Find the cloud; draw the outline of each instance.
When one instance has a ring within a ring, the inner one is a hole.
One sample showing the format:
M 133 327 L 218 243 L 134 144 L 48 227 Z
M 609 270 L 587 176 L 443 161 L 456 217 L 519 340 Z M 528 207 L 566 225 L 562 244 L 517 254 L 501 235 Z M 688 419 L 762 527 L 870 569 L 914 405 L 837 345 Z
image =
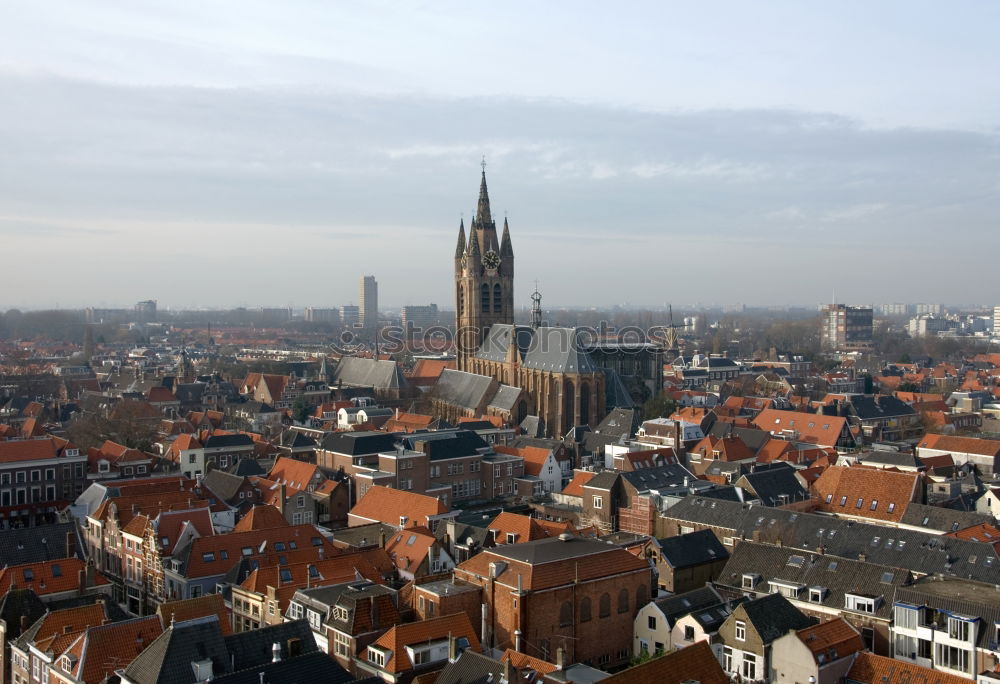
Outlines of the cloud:
M 181 277 L 174 264 L 148 257 L 129 267 L 155 290 L 142 296 L 208 304 L 251 300 L 327 306 L 352 300 L 360 272 L 376 272 L 385 303 L 450 302 L 453 241 L 460 216 L 475 209 L 481 156 L 485 154 L 495 217 L 509 213 L 520 278 L 543 280 L 547 303 L 601 305 L 617 302 L 753 301 L 806 303 L 827 297 L 827 286 L 816 279 L 816 256 L 837 245 L 862 245 L 867 254 L 891 247 L 901 263 L 879 263 L 880 283 L 869 281 L 864 258 L 836 266 L 857 301 L 967 298 L 967 289 L 946 283 L 915 283 L 909 275 L 933 264 L 931 248 L 945 233 L 953 240 L 975 239 L 984 246 L 966 257 L 969 271 L 992 269 L 988 255 L 996 249 L 1000 134 L 946 130 L 872 129 L 838 114 L 772 110 L 646 111 L 541 99 L 380 96 L 304 88 L 238 88 L 130 87 L 30 74 L 0 73 L 0 143 L 5 151 L 0 173 L 0 229 L 7 240 L 45 242 L 40 251 L 55 249 L 76 230 L 97 230 L 74 255 L 76 262 L 136 260 L 135 245 L 168 246 L 184 257 L 187 273 L 212 273 L 211 281 Z M 133 296 L 110 291 L 106 278 L 76 270 L 78 303 Z M 751 293 L 737 280 L 749 259 L 781 265 L 781 277 L 756 282 Z M 17 303 L 43 306 L 59 287 L 42 285 Z M 268 264 L 269 277 L 250 277 L 248 264 Z M 32 264 L 11 264 L 13 277 L 29 277 Z

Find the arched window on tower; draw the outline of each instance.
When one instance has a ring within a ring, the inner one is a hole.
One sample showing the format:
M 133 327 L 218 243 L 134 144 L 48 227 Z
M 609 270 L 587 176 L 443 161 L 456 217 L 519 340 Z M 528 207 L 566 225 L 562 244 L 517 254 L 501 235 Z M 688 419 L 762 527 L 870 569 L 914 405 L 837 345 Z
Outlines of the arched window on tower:
M 493 312 L 500 312 L 502 309 L 502 290 L 500 284 L 495 284 L 493 288 Z
M 592 618 L 592 614 L 591 601 L 589 597 L 586 597 L 582 599 L 580 606 L 580 622 L 589 622 Z
M 481 285 L 481 308 L 482 312 L 490 312 L 490 290 L 489 285 L 485 283 Z
M 628 589 L 622 588 L 619 593 L 618 602 L 618 613 L 623 613 L 628 612 L 630 608 L 629 603 L 630 593 Z
M 573 624 L 573 612 L 572 603 L 569 601 L 564 601 L 560 607 L 559 622 L 559 626 L 568 626 Z
M 459 319 L 464 315 L 465 311 L 465 293 L 463 285 L 459 285 L 458 292 L 458 302 L 457 300 L 458 315 Z
M 609 593 L 604 593 L 600 596 L 599 603 L 599 616 L 603 618 L 611 615 L 611 599 Z
M 580 389 L 580 422 L 584 424 L 590 424 L 590 391 L 589 384 L 583 383 Z

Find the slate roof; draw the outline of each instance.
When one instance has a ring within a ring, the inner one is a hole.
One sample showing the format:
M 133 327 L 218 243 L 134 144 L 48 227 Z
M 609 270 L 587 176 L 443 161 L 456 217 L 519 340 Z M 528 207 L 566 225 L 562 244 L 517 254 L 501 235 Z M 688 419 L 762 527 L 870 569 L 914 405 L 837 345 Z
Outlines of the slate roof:
M 851 396 L 850 402 L 854 413 L 862 420 L 875 420 L 903 416 L 912 416 L 917 413 L 912 406 L 891 395 L 879 395 L 877 399 L 871 396 L 862 395 Z
M 689 591 L 658 598 L 653 601 L 666 618 L 671 629 L 678 619 L 695 611 L 717 605 L 725 602 L 721 595 L 710 584 Z
M 516 403 L 522 392 L 520 388 L 507 385 L 501 385 L 488 403 L 489 407 L 500 410 L 513 412 Z
M 489 397 L 495 382 L 491 377 L 446 368 L 442 373 L 433 390 L 435 397 L 450 404 L 466 409 L 477 410 L 484 405 Z
M 204 476 L 203 481 L 205 485 L 222 500 L 228 503 L 232 503 L 244 481 L 243 477 L 215 469 L 212 469 Z
M 684 534 L 657 540 L 661 556 L 673 569 L 681 569 L 730 558 L 729 553 L 711 530 L 705 529 Z
M 488 448 L 488 444 L 475 432 L 471 430 L 449 430 L 421 433 L 411 433 L 404 436 L 401 441 L 409 449 L 426 453 L 430 460 L 436 460 L 465 457 L 477 454 L 479 450 Z
M 80 556 L 83 547 L 79 542 L 75 523 L 69 522 L 4 530 L 0 537 L 0 557 L 5 565 L 18 565 L 62 558 L 67 557 L 67 536 L 72 535 L 74 555 Z
M 718 585 L 726 585 L 742 592 L 750 591 L 742 583 L 744 574 L 758 575 L 761 580 L 751 590 L 758 593 L 768 593 L 770 580 L 792 583 L 802 587 L 798 600 L 838 610 L 845 610 L 845 593 L 881 596 L 883 601 L 876 607 L 875 616 L 884 619 L 891 618 L 893 597 L 897 591 L 911 580 L 911 575 L 907 570 L 883 566 L 873 563 L 808 553 L 793 549 L 749 542 L 741 542 L 735 548 L 717 580 Z M 826 592 L 822 601 L 811 601 L 808 588 L 824 588 Z
M 253 441 L 250 436 L 242 433 L 234 434 L 215 434 L 209 437 L 203 444 L 206 449 L 220 448 L 253 447 Z
M 495 361 L 505 361 L 512 337 L 515 338 L 521 365 L 526 368 L 567 373 L 592 373 L 600 371 L 585 349 L 582 331 L 576 328 L 548 327 L 533 328 L 506 324 L 494 324 L 490 328 L 486 338 L 476 355 L 480 358 Z
M 500 682 L 504 671 L 504 665 L 488 656 L 469 650 L 464 650 L 455 662 L 447 664 L 435 680 L 435 684 L 492 684 Z
M 894 528 L 825 515 L 805 513 L 717 499 L 708 496 L 692 495 L 680 500 L 662 514 L 664 518 L 730 530 L 738 538 L 772 541 L 780 540 L 784 546 L 814 552 L 822 547 L 827 555 L 856 559 L 859 553 L 864 553 L 868 562 L 895 568 L 909 569 L 918 574 L 967 577 L 992 584 L 1000 584 L 1000 558 L 991 544 L 948 538 L 908 529 Z
M 995 523 L 993 516 L 970 511 L 961 511 L 924 504 L 916 503 L 909 503 L 901 519 L 900 524 L 943 532 L 954 532 L 978 525 Z
M 783 596 L 779 594 L 771 594 L 746 602 L 741 606 L 748 620 L 754 627 L 764 644 L 768 644 L 791 631 L 806 628 L 816 623 L 815 619 L 805 615 Z
M 347 356 L 340 359 L 333 374 L 332 384 L 342 383 L 344 385 L 358 387 L 371 387 L 377 390 L 399 390 L 408 386 L 408 382 L 395 361 L 364 358 Z
M 718 438 L 731 437 L 738 437 L 749 448 L 756 453 L 771 439 L 771 435 L 766 431 L 755 428 L 738 427 L 730 423 L 722 421 L 716 421 L 709 429 L 709 434 L 714 437 Z
M 788 464 L 779 463 L 769 467 L 756 469 L 743 475 L 741 479 L 765 505 L 774 506 L 791 501 L 802 501 L 810 498 L 809 492 L 802 485 L 796 475 L 796 470 Z
M 281 684 L 313 684 L 318 681 L 327 684 L 345 684 L 352 682 L 370 680 L 358 680 L 338 664 L 333 658 L 322 652 L 314 652 L 275 663 L 269 662 L 249 669 L 213 678 L 212 683 L 231 684 L 258 684 L 262 681 L 267 682 L 281 682 Z
M 353 456 L 358 455 L 375 454 L 380 452 L 393 450 L 397 437 L 389 433 L 374 431 L 364 432 L 336 432 L 325 435 L 321 441 L 321 449 L 328 451 Z

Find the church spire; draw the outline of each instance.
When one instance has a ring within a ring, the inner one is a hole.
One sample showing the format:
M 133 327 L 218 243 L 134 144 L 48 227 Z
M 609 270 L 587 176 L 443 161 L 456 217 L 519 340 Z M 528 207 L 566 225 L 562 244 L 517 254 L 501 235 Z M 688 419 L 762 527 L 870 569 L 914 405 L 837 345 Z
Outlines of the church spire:
M 486 227 L 493 223 L 492 221 L 485 172 L 485 156 L 482 165 L 483 169 L 481 179 L 480 191 L 476 214 L 476 219 L 481 227 Z
M 466 241 L 464 225 L 464 219 L 460 219 L 460 229 L 456 248 L 455 257 L 456 259 L 460 259 L 465 251 L 466 245 Z
M 500 248 L 500 257 L 513 257 L 513 253 L 509 229 L 507 219 L 505 216 L 501 243 Z

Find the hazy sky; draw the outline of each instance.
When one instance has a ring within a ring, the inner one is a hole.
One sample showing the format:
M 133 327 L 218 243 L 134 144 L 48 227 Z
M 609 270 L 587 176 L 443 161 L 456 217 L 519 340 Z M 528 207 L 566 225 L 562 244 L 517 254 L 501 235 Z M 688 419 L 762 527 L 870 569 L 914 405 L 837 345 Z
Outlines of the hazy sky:
M 480 157 L 486 154 L 494 216 L 509 214 L 517 265 L 517 305 L 526 305 L 535 278 L 550 305 L 726 302 L 815 304 L 832 296 L 851 303 L 901 301 L 990 302 L 997 299 L 1000 198 L 1000 4 L 989 2 L 650 2 L 375 3 L 268 1 L 4 1 L 0 24 L 0 249 L 4 254 L 0 307 L 124 305 L 152 297 L 165 307 L 356 304 L 359 275 L 375 273 L 384 306 L 433 302 L 452 307 L 452 257 L 459 219 L 475 209 Z

